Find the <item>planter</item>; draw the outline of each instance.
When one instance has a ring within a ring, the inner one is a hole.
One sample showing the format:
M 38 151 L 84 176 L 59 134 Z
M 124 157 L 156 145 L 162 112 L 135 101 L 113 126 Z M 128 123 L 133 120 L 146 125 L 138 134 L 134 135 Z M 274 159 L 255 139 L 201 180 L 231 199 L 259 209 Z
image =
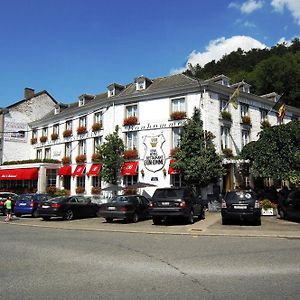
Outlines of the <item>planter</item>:
M 80 154 L 82 155 L 78 155 L 76 158 L 76 163 L 84 163 L 86 160 L 86 155 L 84 154 Z
M 275 208 L 262 208 L 261 211 L 261 215 L 266 216 L 273 216 L 277 214 L 277 212 Z
M 77 187 L 76 188 L 76 194 L 83 194 L 85 192 L 85 188 L 80 186 L 79 186 Z
M 174 111 L 176 112 L 172 112 L 170 115 L 170 119 L 173 120 L 180 120 L 186 118 L 186 112 L 182 111 Z
M 58 134 L 56 133 L 52 133 L 51 136 L 51 140 L 57 140 L 58 138 Z
M 133 116 L 131 116 L 126 118 L 125 118 L 123 122 L 124 127 L 125 126 L 131 125 L 135 125 L 139 122 L 138 121 L 137 117 Z
M 31 145 L 33 145 L 37 143 L 37 138 L 31 138 L 30 143 L 31 141 Z
M 66 129 L 63 133 L 63 137 L 70 137 L 72 134 L 72 130 L 70 129 Z
M 138 151 L 135 149 L 129 149 L 125 151 L 124 152 L 124 158 L 127 159 L 134 159 L 138 158 Z
M 226 121 L 232 122 L 232 117 L 230 112 L 226 111 L 222 110 L 224 111 L 221 111 L 221 118 Z
M 102 122 L 97 122 L 93 124 L 92 127 L 92 131 L 94 132 L 99 131 L 102 127 Z
M 47 136 L 42 136 L 41 135 L 40 140 L 41 143 L 45 143 L 47 140 Z
M 94 187 L 94 185 L 91 189 L 91 194 L 93 194 L 97 195 L 101 193 L 101 188 L 99 187 Z
M 63 165 L 67 165 L 71 163 L 71 158 L 67 156 L 62 158 L 62 163 Z
M 101 162 L 101 155 L 98 153 L 94 153 L 92 156 L 91 161 L 94 162 Z
M 88 131 L 87 130 L 85 126 L 81 126 L 77 128 L 77 134 L 82 135 L 80 134 L 84 134 Z

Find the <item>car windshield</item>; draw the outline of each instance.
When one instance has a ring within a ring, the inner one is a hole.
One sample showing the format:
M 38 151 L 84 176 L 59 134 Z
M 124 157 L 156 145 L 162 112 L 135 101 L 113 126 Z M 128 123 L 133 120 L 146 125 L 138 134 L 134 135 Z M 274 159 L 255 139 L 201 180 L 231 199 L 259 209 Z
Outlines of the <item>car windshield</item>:
M 110 202 L 114 203 L 119 202 L 130 202 L 130 199 L 128 197 L 122 196 L 117 196 L 113 198 L 112 198 Z
M 153 197 L 156 198 L 177 198 L 182 197 L 183 193 L 183 190 L 165 189 L 163 190 L 156 190 Z

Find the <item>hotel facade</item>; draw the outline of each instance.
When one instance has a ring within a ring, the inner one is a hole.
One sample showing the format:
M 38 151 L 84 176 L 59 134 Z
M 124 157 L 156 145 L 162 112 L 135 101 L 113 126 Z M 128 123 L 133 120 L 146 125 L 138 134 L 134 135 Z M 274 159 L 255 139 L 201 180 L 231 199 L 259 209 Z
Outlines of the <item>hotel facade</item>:
M 181 185 L 181 175 L 171 167 L 173 153 L 179 144 L 182 127 L 186 120 L 192 116 L 195 108 L 200 110 L 204 129 L 213 133 L 215 137 L 214 141 L 217 152 L 224 156 L 223 160 L 227 173 L 218 183 L 219 190 L 229 190 L 239 183 L 236 174 L 238 162 L 235 158 L 246 144 L 257 139 L 263 125 L 279 125 L 277 112 L 272 110 L 278 98 L 276 93 L 260 96 L 250 93 L 250 85 L 245 82 L 230 84 L 228 76 L 220 75 L 205 81 L 200 81 L 181 74 L 171 76 L 153 79 L 142 76 L 135 78 L 132 83 L 125 85 L 114 83 L 110 84 L 105 92 L 97 95 L 82 94 L 77 102 L 70 104 L 52 103 L 46 114 L 29 123 L 25 135 L 26 143 L 14 142 L 14 149 L 9 148 L 10 155 L 6 155 L 4 146 L 2 156 L 3 162 L 23 151 L 25 146 L 28 157 L 37 163 L 1 165 L 0 170 L 0 189 L 12 189 L 16 182 L 22 180 L 24 186 L 33 187 L 36 192 L 45 192 L 51 187 L 68 190 L 71 194 L 80 193 L 88 195 L 99 194 L 108 198 L 110 192 L 106 190 L 107 184 L 98 176 L 101 169 L 101 163 L 97 161 L 96 148 L 105 141 L 105 137 L 119 127 L 119 136 L 123 139 L 125 146 L 125 163 L 120 171 L 119 186 L 124 187 L 140 182 L 152 185 L 143 189 L 150 197 L 156 187 L 177 186 Z M 300 110 L 288 105 L 283 124 L 295 119 L 300 121 Z M 240 91 L 236 110 L 229 102 L 229 98 L 238 87 Z M 215 186 L 212 185 L 203 190 L 204 197 L 215 192 Z

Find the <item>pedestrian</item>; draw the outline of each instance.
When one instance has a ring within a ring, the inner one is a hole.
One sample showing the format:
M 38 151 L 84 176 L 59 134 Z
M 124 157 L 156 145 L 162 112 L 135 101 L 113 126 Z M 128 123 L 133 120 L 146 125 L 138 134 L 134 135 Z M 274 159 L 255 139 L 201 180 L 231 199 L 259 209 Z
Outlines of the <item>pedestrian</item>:
M 11 197 L 8 197 L 4 204 L 4 206 L 6 209 L 6 216 L 5 220 L 6 222 L 11 220 L 12 218 L 11 214 L 12 212 L 12 202 Z

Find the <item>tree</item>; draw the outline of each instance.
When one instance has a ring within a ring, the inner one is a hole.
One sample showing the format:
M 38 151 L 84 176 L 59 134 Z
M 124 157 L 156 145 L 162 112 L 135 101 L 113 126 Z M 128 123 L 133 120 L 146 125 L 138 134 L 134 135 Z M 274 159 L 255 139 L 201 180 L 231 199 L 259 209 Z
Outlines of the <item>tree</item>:
M 246 145 L 243 149 L 241 155 L 244 158 L 250 160 L 252 167 L 253 176 L 256 177 L 269 178 L 285 180 L 289 180 L 294 183 L 300 182 L 300 121 L 291 121 L 289 123 L 271 127 L 266 129 L 261 132 L 258 141 L 252 142 Z
M 98 147 L 96 152 L 101 158 L 102 167 L 101 170 L 100 175 L 104 181 L 113 184 L 117 184 L 121 168 L 124 161 L 123 154 L 125 149 L 124 144 L 122 140 L 118 135 L 118 130 L 120 129 L 116 125 L 115 131 L 111 134 L 110 134 L 105 137 L 106 142 Z
M 175 162 L 172 165 L 182 174 L 183 180 L 188 186 L 192 186 L 196 188 L 197 192 L 200 192 L 200 188 L 205 186 L 215 181 L 224 174 L 221 158 L 216 152 L 213 142 L 214 137 L 212 133 L 203 130 L 203 123 L 200 117 L 200 112 L 196 107 L 192 118 L 188 119 L 182 130 L 179 149 L 174 155 Z

